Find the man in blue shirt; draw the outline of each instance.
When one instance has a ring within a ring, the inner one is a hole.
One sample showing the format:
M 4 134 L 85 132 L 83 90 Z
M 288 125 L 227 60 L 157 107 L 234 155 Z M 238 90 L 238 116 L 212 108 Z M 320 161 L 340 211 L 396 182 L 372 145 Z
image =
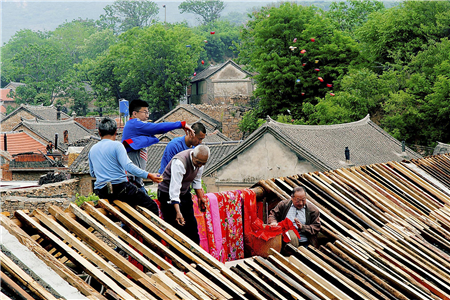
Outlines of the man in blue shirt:
M 147 208 L 158 216 L 159 214 L 158 205 L 144 192 L 128 181 L 127 172 L 141 178 L 147 178 L 157 183 L 161 182 L 162 178 L 158 177 L 157 174 L 152 174 L 145 171 L 136 166 L 129 158 L 124 147 L 120 142 L 116 141 L 117 131 L 117 125 L 115 121 L 107 117 L 102 119 L 99 125 L 99 134 L 102 140 L 94 145 L 89 152 L 89 161 L 90 173 L 92 177 L 96 178 L 94 185 L 94 193 L 102 199 L 115 200 L 120 200 L 134 206 L 139 205 Z
M 122 140 L 131 161 L 140 168 L 145 170 L 147 159 L 147 147 L 148 147 L 159 142 L 159 139 L 154 135 L 159 134 L 163 134 L 175 129 L 182 128 L 186 133 L 186 135 L 193 135 L 194 133 L 192 129 L 185 121 L 156 123 L 146 122 L 149 116 L 148 103 L 142 100 L 133 100 L 130 104 L 129 110 L 130 112 L 130 119 L 126 124 L 123 131 Z M 131 182 L 144 191 L 143 183 L 142 179 L 131 175 L 129 178 Z
M 165 169 L 167 165 L 174 156 L 178 153 L 188 149 L 193 148 L 202 143 L 203 140 L 206 136 L 206 128 L 202 123 L 198 122 L 191 126 L 194 131 L 194 135 L 187 135 L 180 137 L 175 138 L 167 144 L 162 157 L 160 168 L 158 172 L 159 174 L 163 174 Z

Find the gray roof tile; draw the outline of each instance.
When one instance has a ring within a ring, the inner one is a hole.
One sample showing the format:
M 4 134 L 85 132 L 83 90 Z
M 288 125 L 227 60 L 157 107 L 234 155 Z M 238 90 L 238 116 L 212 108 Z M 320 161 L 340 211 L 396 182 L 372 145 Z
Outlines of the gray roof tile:
M 168 117 L 170 115 L 174 113 L 179 110 L 183 109 L 198 117 L 200 119 L 195 122 L 202 122 L 203 119 L 207 124 L 203 124 L 207 127 L 209 125 L 213 127 L 213 129 L 219 128 L 221 126 L 221 122 L 213 118 L 212 118 L 203 112 L 191 105 L 185 104 L 180 104 L 175 108 L 159 119 L 155 121 L 155 123 L 159 123 L 164 122 Z M 179 120 L 182 121 L 184 120 Z
M 69 143 L 72 143 L 78 140 L 83 139 L 91 135 L 91 132 L 78 123 L 71 119 L 59 121 L 37 120 L 24 120 L 19 124 L 12 130 L 17 130 L 21 126 L 23 126 L 34 132 L 40 136 L 44 139 L 48 141 L 50 140 L 54 141 L 56 132 L 58 134 L 58 148 L 63 151 L 66 151 L 69 146 L 63 143 L 64 131 L 68 129 L 69 135 Z
M 229 64 L 231 64 L 236 68 L 243 72 L 249 74 L 247 75 L 252 76 L 252 74 L 245 70 L 240 66 L 233 61 L 231 60 L 227 60 L 229 61 L 216 65 L 211 65 L 207 68 L 198 73 L 195 77 L 192 78 L 191 83 L 192 83 L 203 80 L 208 78 L 220 70 L 224 67 Z
M 442 142 L 436 142 L 438 143 L 434 149 L 433 154 L 434 155 L 442 154 L 446 153 L 450 153 L 450 144 L 440 143 Z
M 217 130 L 211 131 L 207 126 L 206 128 L 206 136 L 203 142 L 206 143 L 215 143 L 220 142 L 229 141 L 231 140 L 219 131 Z M 182 129 L 176 129 L 164 134 L 157 137 L 161 140 L 164 138 L 171 140 L 177 137 L 184 136 L 185 134 L 184 130 Z
M 214 168 L 210 168 L 205 175 L 216 170 L 233 159 L 265 134 L 270 133 L 293 151 L 313 164 L 321 171 L 337 169 L 349 166 L 345 164 L 345 147 L 349 147 L 350 153 L 350 160 L 355 166 L 367 165 L 392 161 L 401 161 L 404 159 L 401 155 L 401 142 L 394 138 L 370 120 L 369 115 L 363 119 L 355 122 L 335 125 L 294 125 L 279 123 L 269 118 L 268 122 L 259 128 L 254 132 L 238 147 L 216 164 Z M 409 159 L 422 157 L 420 155 L 408 148 L 405 149 Z

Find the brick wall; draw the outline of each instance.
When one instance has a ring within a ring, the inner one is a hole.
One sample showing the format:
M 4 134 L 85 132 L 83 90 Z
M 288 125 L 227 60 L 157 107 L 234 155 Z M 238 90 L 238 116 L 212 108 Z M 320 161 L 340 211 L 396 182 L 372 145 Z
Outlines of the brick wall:
M 96 118 L 94 117 L 75 117 L 74 120 L 83 126 L 87 129 L 91 130 L 95 130 L 96 128 Z

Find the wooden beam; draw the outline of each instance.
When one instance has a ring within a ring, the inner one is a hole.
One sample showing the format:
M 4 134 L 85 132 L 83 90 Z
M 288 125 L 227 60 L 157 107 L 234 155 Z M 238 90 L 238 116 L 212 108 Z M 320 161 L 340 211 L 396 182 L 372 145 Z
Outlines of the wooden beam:
M 33 300 L 35 299 L 31 296 L 24 290 L 15 282 L 11 279 L 4 273 L 1 270 L 0 274 L 1 282 L 1 287 L 9 290 L 20 297 L 21 299 L 26 300 Z
M 29 275 L 21 269 L 7 256 L 4 253 L 0 252 L 0 259 L 2 268 L 9 273 L 29 289 L 37 296 L 41 299 L 46 300 L 56 300 L 56 298 Z
M 0 215 L 1 224 L 7 231 L 18 239 L 20 243 L 27 247 L 29 249 L 42 261 L 66 281 L 73 286 L 89 299 L 107 300 L 99 293 L 75 274 L 63 264 L 51 255 L 19 227 L 8 218 Z
M 37 209 L 33 213 L 39 221 L 45 225 L 61 238 L 70 243 L 69 247 L 73 247 L 83 256 L 100 268 L 107 274 L 123 286 L 128 293 L 138 299 L 142 298 L 155 299 L 154 297 L 134 283 L 124 275 L 116 270 L 112 265 L 108 263 L 90 248 L 63 227 L 54 221 L 50 220 L 50 218 L 41 211 Z

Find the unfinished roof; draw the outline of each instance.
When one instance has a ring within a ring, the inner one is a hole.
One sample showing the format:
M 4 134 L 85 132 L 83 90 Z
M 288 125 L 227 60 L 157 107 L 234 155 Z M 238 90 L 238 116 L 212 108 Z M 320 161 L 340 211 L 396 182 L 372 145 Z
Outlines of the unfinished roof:
M 249 76 L 252 76 L 252 74 L 245 70 L 240 66 L 233 61 L 231 60 L 227 60 L 229 61 L 219 64 L 215 65 L 211 65 L 207 68 L 197 74 L 196 76 L 192 78 L 191 83 L 192 83 L 206 79 L 210 77 L 219 71 L 227 65 L 231 64 L 232 65 L 236 68 L 245 73 Z
M 59 121 L 37 120 L 24 120 L 12 130 L 17 130 L 23 126 L 33 132 L 47 141 L 54 141 L 56 132 L 58 135 L 58 148 L 66 152 L 68 145 L 63 143 L 64 139 L 64 131 L 68 129 L 69 143 L 85 138 L 91 135 L 91 132 L 78 123 L 71 119 Z
M 101 199 L 96 207 L 85 202 L 81 207 L 71 204 L 66 211 L 55 205 L 49 206 L 49 213 L 36 209 L 30 214 L 22 209 L 15 212 L 15 221 L 0 214 L 1 226 L 32 252 L 48 267 L 57 273 L 89 299 L 267 299 L 369 299 L 400 300 L 419 299 L 425 300 L 449 299 L 450 203 L 450 155 L 440 155 L 404 162 L 391 162 L 331 171 L 323 173 L 318 172 L 261 180 L 255 189 L 260 191 L 263 198 L 288 200 L 294 187 L 303 186 L 308 190 L 308 200 L 319 208 L 321 223 L 320 250 L 310 246 L 290 247 L 291 253 L 284 255 L 273 247 L 264 253 L 261 248 L 268 245 L 261 241 L 260 248 L 252 248 L 245 259 L 223 264 L 176 229 L 144 208 L 134 208 L 120 201 L 112 203 Z M 15 251 L 1 251 L 2 270 L 6 269 L 12 278 L 20 278 L 46 296 L 40 299 L 59 299 L 63 296 L 40 286 L 47 281 L 52 288 L 53 280 L 45 272 L 37 283 L 20 271 L 32 262 L 23 260 L 19 266 L 8 258 Z M 114 252 L 113 247 L 118 247 L 150 271 L 144 273 L 128 260 Z M 245 198 L 243 211 L 248 221 L 251 199 Z M 15 250 L 9 239 L 2 239 L 2 249 Z M 117 221 L 121 221 L 134 231 L 133 235 L 123 230 Z M 93 282 L 101 282 L 102 288 L 94 288 Z M 261 257 L 251 251 L 259 251 Z M 94 280 L 85 280 L 91 276 Z
M 26 152 L 40 153 L 40 151 L 46 154 L 46 145 L 40 142 L 26 133 L 24 132 L 12 132 L 8 133 L 1 134 L 0 139 L 0 144 L 1 150 L 4 150 L 4 135 L 6 134 L 7 138 L 7 152 L 13 155 L 20 153 L 28 153 Z
M 277 140 L 285 145 L 294 152 L 308 161 L 322 171 L 336 169 L 348 166 L 345 155 L 345 147 L 348 147 L 350 151 L 350 159 L 351 163 L 357 166 L 366 165 L 389 161 L 401 161 L 405 158 L 402 155 L 402 143 L 391 136 L 377 125 L 370 120 L 368 114 L 364 119 L 354 122 L 342 124 L 330 125 L 293 125 L 276 122 L 271 118 L 248 137 L 240 146 L 235 149 L 213 168 L 209 169 L 205 175 L 208 175 L 235 158 L 239 154 L 243 152 L 265 134 L 272 134 Z M 420 158 L 420 155 L 406 147 L 406 154 L 409 159 L 414 158 Z
M 213 118 L 212 118 L 198 109 L 191 105 L 185 104 L 181 104 L 154 122 L 157 123 L 166 122 L 169 116 L 175 113 L 180 112 L 180 110 L 184 110 L 187 111 L 197 117 L 199 119 L 192 123 L 199 122 L 206 123 L 205 126 L 208 127 L 208 125 L 213 128 L 211 129 L 216 129 L 221 126 L 221 122 Z

